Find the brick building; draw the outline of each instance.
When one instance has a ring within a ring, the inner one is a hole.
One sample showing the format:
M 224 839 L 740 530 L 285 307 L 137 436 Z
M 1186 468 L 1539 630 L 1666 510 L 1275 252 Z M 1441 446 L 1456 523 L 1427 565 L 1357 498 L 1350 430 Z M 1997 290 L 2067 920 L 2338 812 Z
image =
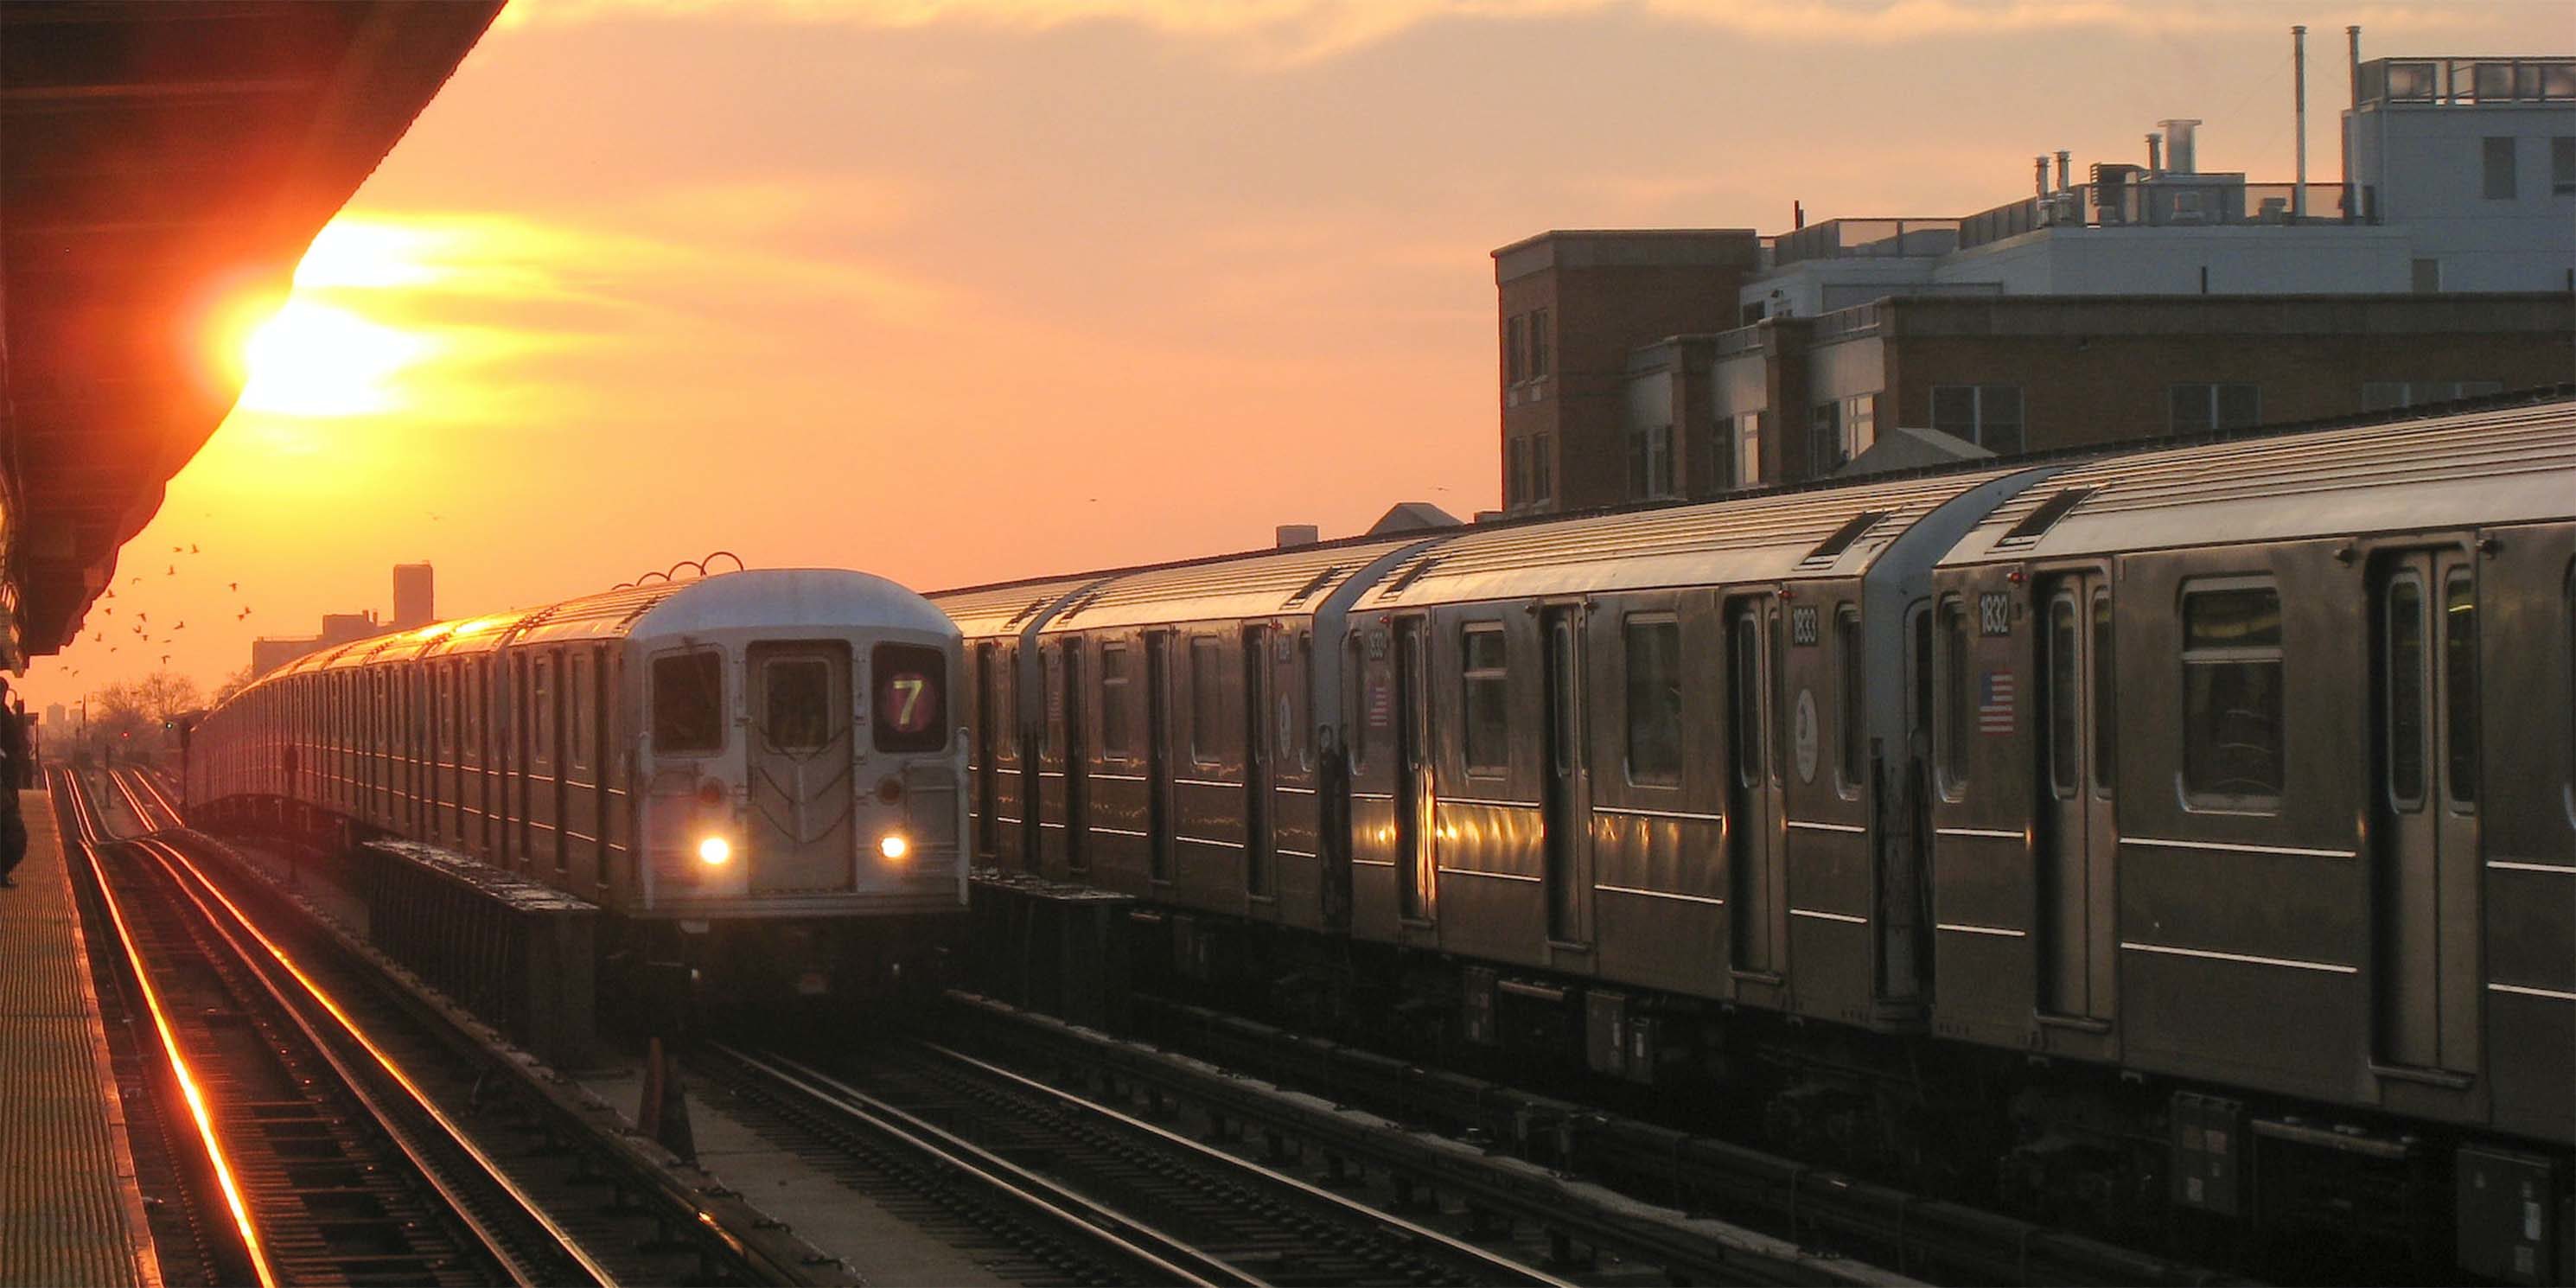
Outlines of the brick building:
M 2283 422 L 2576 381 L 2576 301 L 2559 292 L 2479 295 L 1896 297 L 1812 318 L 1782 317 L 1712 335 L 1672 337 L 1631 352 L 1619 458 L 1629 466 L 1620 494 L 1602 503 L 1710 496 L 1734 487 L 1801 481 L 1835 473 L 1877 440 L 1879 426 L 1928 427 L 2001 455 Z
M 1503 339 L 1502 422 L 1507 513 L 1577 510 L 1814 478 L 1842 470 L 1890 429 L 1935 430 L 2000 454 L 2327 416 L 2576 379 L 2576 58 L 2359 60 L 2355 34 L 2341 183 L 2250 184 L 2242 172 L 2200 169 L 2200 121 L 2172 119 L 2147 138 L 2143 164 L 2100 163 L 2078 184 L 2067 152 L 2035 157 L 2031 195 L 1967 216 L 1829 220 L 1771 237 L 1705 231 L 1552 233 L 1495 251 Z
M 1498 333 L 1505 510 L 1523 512 L 1600 504 L 1625 486 L 1619 462 L 1596 451 L 1569 451 L 1566 446 L 1617 440 L 1630 350 L 1661 337 L 1730 325 L 1740 284 L 1757 265 L 1760 240 L 1752 230 L 1550 231 L 1492 252 L 1501 310 Z

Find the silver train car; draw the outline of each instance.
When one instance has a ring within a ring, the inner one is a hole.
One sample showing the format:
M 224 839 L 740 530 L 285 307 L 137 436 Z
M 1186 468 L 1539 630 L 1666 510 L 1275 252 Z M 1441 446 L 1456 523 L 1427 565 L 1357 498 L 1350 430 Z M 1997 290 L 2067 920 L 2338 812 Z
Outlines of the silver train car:
M 934 595 L 963 625 L 976 673 L 975 846 L 981 860 L 1128 891 L 1156 907 L 1174 980 L 1266 990 L 1288 1004 L 1510 1060 L 1544 1053 L 1630 1083 L 1703 1090 L 1782 1144 L 1858 1168 L 1934 1174 L 1965 1159 L 2004 1160 L 1978 1184 L 2050 1217 L 2227 1242 L 2255 1231 L 2332 1231 L 2359 1262 L 2520 1282 L 2576 1282 L 2576 566 L 2576 402 L 2561 400 L 1616 513 L 1328 545 Z
M 433 844 L 598 904 L 607 920 L 605 952 L 690 963 L 715 987 L 761 995 L 872 994 L 937 956 L 959 930 L 965 901 L 965 738 L 949 702 L 961 655 L 958 628 L 920 596 L 876 576 L 839 570 L 754 570 L 626 588 L 546 606 L 436 624 L 320 651 L 268 675 L 201 719 L 190 733 L 185 776 L 191 819 L 214 825 L 255 820 L 348 839 L 387 835 Z

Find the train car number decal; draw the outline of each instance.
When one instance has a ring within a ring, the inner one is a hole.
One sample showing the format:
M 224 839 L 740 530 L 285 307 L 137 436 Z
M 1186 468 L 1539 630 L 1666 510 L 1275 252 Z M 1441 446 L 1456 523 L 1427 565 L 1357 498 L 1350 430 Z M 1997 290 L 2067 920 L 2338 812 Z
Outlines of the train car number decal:
M 1794 646 L 1814 646 L 1820 642 L 1820 611 L 1815 605 L 1803 606 L 1793 606 L 1791 612 L 1791 641 Z
M 1979 597 L 1981 633 L 1986 636 L 2007 636 L 2011 630 L 2010 596 L 2005 593 L 1983 593 Z

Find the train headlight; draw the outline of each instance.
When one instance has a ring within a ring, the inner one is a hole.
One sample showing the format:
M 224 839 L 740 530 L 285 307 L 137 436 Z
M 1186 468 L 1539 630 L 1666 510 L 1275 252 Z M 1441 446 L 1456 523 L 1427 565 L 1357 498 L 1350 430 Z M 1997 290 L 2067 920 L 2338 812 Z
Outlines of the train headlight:
M 882 855 L 887 861 L 900 862 L 906 858 L 909 852 L 909 844 L 906 838 L 900 834 L 890 833 L 881 838 L 879 848 Z
M 700 862 L 710 867 L 720 867 L 730 862 L 733 855 L 731 843 L 723 836 L 708 836 L 699 843 L 696 853 Z

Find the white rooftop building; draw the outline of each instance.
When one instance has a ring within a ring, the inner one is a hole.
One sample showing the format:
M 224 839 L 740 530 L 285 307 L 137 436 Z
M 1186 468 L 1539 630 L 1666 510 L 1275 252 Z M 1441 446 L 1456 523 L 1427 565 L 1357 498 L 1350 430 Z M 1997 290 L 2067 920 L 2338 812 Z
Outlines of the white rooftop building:
M 1764 266 L 1740 287 L 1741 318 L 1812 317 L 1887 296 L 1998 295 L 2307 294 L 2576 291 L 2576 57 L 2380 59 L 2351 63 L 2352 104 L 2343 114 L 2345 183 L 2250 184 L 2243 173 L 2198 169 L 2197 120 L 2166 120 L 2145 141 L 2145 163 L 2093 163 L 2085 183 L 2074 182 L 2068 153 L 2036 158 L 2033 195 L 1960 219 L 1836 219 L 1771 238 Z

